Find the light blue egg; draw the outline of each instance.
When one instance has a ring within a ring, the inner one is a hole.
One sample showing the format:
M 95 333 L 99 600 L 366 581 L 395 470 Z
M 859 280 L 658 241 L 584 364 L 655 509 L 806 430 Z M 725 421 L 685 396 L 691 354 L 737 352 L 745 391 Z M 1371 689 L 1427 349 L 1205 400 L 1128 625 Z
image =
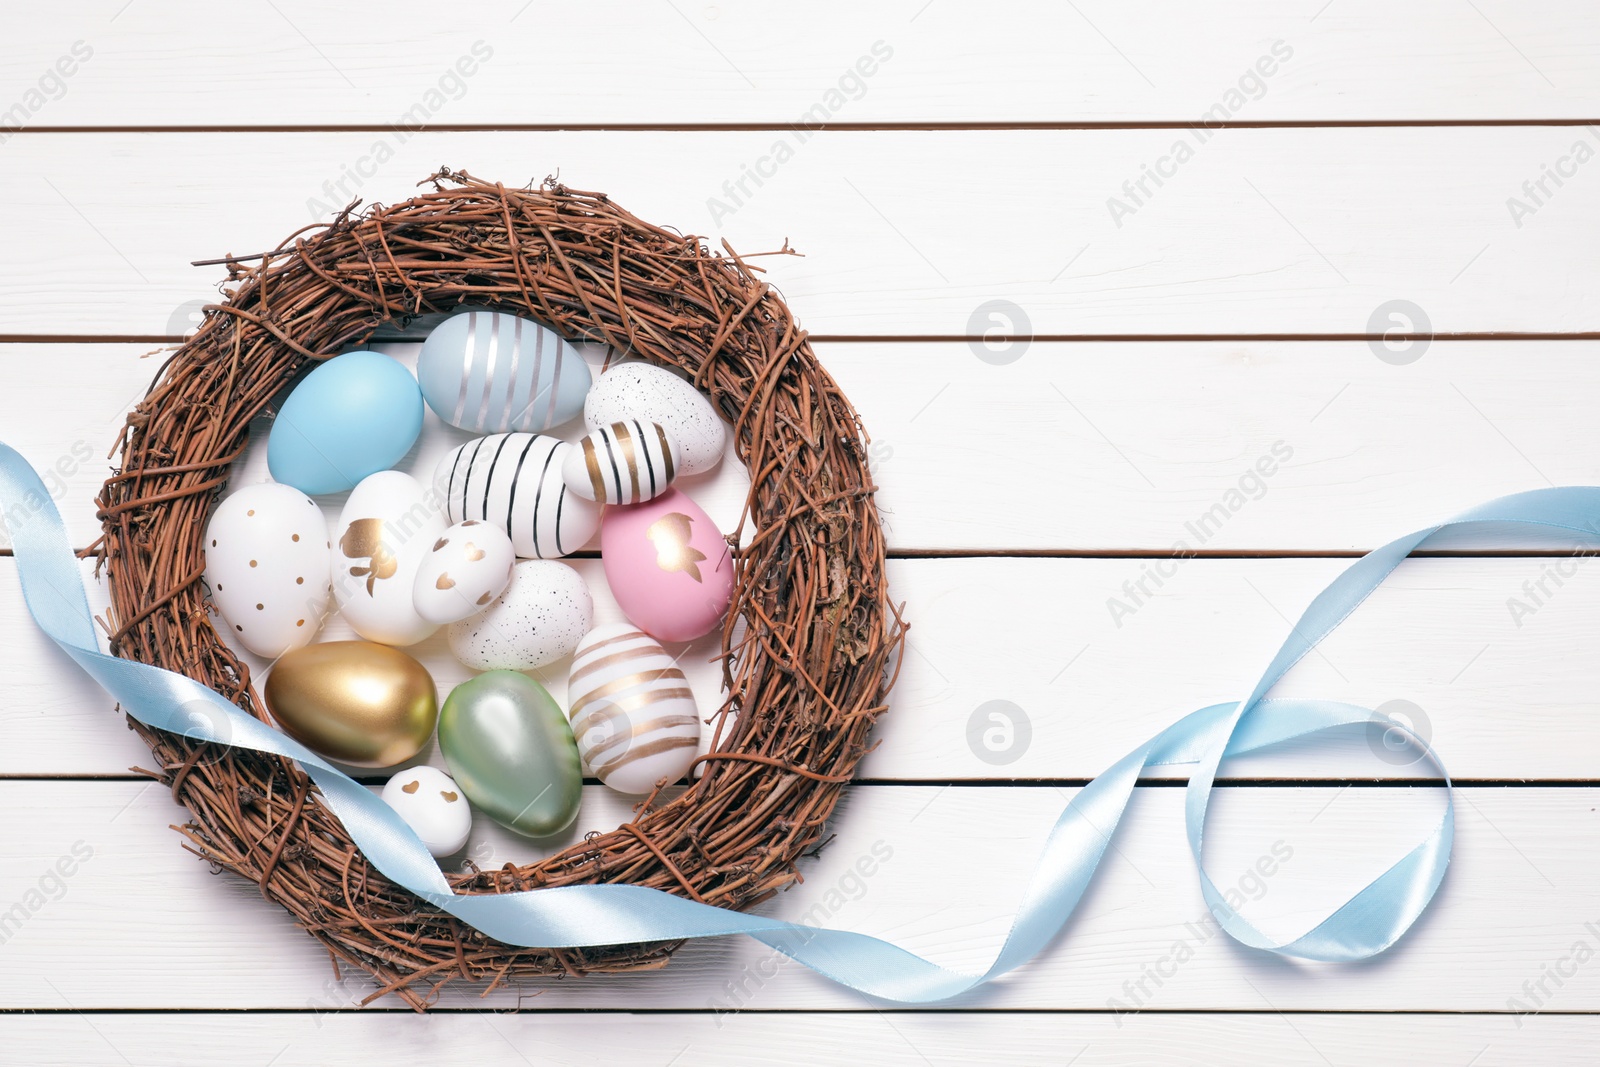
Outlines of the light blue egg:
M 313 370 L 290 394 L 273 425 L 268 442 L 268 466 L 273 479 L 312 495 L 347 491 L 368 475 L 389 469 L 408 453 L 420 434 L 424 402 L 417 382 L 404 366 L 388 356 L 365 350 L 338 355 Z
M 448 424 L 479 433 L 540 432 L 571 419 L 579 413 L 592 380 L 590 370 L 576 349 L 547 326 L 515 315 L 471 309 L 457 314 L 436 327 L 424 342 L 418 362 L 418 380 L 429 406 Z

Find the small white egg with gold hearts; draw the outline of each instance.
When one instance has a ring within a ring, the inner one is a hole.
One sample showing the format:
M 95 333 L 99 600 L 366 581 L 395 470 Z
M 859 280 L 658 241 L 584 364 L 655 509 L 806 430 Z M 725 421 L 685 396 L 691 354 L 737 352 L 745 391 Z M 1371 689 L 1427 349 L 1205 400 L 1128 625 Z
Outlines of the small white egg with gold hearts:
M 573 656 L 568 688 L 571 727 L 584 763 L 606 786 L 626 794 L 646 794 L 663 778 L 670 784 L 682 778 L 697 755 L 703 722 L 683 671 L 655 640 L 628 623 L 603 626 L 586 635 Z
M 380 797 L 414 830 L 434 857 L 444 857 L 460 851 L 465 845 L 471 829 L 472 813 L 467 799 L 453 779 L 438 769 L 426 765 L 395 773 L 384 787 Z
M 608 504 L 637 504 L 653 499 L 666 491 L 676 477 L 680 453 L 678 444 L 671 434 L 659 424 L 637 419 L 625 419 L 593 430 L 568 451 L 563 461 L 562 475 L 568 490 L 582 498 Z
M 416 613 L 429 622 L 442 625 L 482 612 L 508 585 L 516 555 L 510 537 L 499 527 L 476 520 L 466 520 L 448 528 L 435 542 L 419 566 L 413 586 L 413 602 Z

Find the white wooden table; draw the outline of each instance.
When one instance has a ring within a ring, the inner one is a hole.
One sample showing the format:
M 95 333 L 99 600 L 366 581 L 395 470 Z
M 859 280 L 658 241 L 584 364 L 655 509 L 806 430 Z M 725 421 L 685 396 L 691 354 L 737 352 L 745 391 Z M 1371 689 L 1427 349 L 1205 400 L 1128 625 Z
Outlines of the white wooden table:
M 957 967 L 988 964 L 1045 830 L 1076 787 L 1182 712 L 1243 694 L 1305 602 L 1355 554 L 1486 498 L 1521 489 L 1599 479 L 1600 325 L 1594 243 L 1600 208 L 1600 9 L 1582 0 L 1295 0 L 836 3 L 648 2 L 335 5 L 285 0 L 245 9 L 181 0 L 101 0 L 9 10 L 0 53 L 0 436 L 46 468 L 79 545 L 95 536 L 92 500 L 116 426 L 221 275 L 189 261 L 261 250 L 355 197 L 396 201 L 442 164 L 518 185 L 554 173 L 651 219 L 757 252 L 792 243 L 805 257 L 763 260 L 872 431 L 895 589 L 913 626 L 905 669 L 874 753 L 833 824 L 837 838 L 770 912 L 796 918 L 821 901 L 832 923 L 884 936 Z M 1093 890 L 1055 948 L 1000 983 L 935 1010 L 884 1010 L 742 940 L 690 946 L 664 973 L 540 984 L 483 1000 L 452 988 L 425 1018 L 331 975 L 323 953 L 245 883 L 211 875 L 168 829 L 184 812 L 130 769 L 148 757 L 96 690 L 31 627 L 7 555 L 0 562 L 0 911 L 34 900 L 0 938 L 0 1061 L 33 1064 L 587 1062 L 602 1052 L 636 1063 L 1015 1060 L 1098 1063 L 1593 1063 L 1600 990 L 1600 719 L 1600 564 L 1572 560 L 1571 543 L 1498 534 L 1410 562 L 1281 688 L 1401 710 L 1436 744 L 1459 784 L 1456 860 L 1433 909 L 1397 948 L 1362 966 L 1292 964 L 1233 945 L 1208 918 L 1184 847 L 1176 779 L 1149 779 Z M 1358 737 L 1228 766 L 1207 843 L 1212 876 L 1253 898 L 1245 913 L 1278 934 L 1296 932 L 1388 864 L 1437 811 L 1439 796 L 1409 757 Z M 970 743 L 969 723 L 992 700 L 1029 726 L 1000 754 Z M 731 527 L 745 475 L 729 463 L 695 494 Z M 480 824 L 471 854 L 495 864 L 538 851 Z M 627 806 L 591 786 L 578 829 L 615 826 Z M 464 675 L 435 641 L 424 655 L 445 685 Z M 417 464 L 453 440 L 432 418 Z M 703 665 L 692 680 L 709 706 L 717 680 Z

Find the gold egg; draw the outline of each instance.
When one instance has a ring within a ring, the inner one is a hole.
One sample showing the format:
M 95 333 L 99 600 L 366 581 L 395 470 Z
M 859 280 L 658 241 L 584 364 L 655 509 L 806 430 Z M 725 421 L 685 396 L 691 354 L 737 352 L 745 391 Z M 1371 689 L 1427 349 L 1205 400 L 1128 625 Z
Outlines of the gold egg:
M 428 743 L 438 719 L 436 684 L 418 660 L 392 647 L 367 641 L 341 641 L 307 645 L 283 655 L 269 673 L 264 692 L 266 704 L 282 730 L 325 757 L 358 767 L 373 768 L 393 766 L 414 756 Z

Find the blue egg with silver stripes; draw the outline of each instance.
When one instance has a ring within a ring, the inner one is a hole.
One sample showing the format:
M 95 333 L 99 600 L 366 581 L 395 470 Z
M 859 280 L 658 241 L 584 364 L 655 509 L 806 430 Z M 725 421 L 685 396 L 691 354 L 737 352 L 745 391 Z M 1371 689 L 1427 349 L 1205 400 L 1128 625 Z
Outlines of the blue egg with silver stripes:
M 417 374 L 423 396 L 438 416 L 451 425 L 481 434 L 511 431 L 539 432 L 567 421 L 580 413 L 593 376 L 578 351 L 551 329 L 539 323 L 510 314 L 471 309 L 457 314 L 436 327 L 424 342 L 419 358 Z
M 390 469 L 406 455 L 420 435 L 424 400 L 410 371 L 393 358 L 364 349 L 336 356 L 319 365 L 293 389 L 273 423 L 268 442 L 268 466 L 273 479 L 311 496 L 346 491 L 371 474 Z

